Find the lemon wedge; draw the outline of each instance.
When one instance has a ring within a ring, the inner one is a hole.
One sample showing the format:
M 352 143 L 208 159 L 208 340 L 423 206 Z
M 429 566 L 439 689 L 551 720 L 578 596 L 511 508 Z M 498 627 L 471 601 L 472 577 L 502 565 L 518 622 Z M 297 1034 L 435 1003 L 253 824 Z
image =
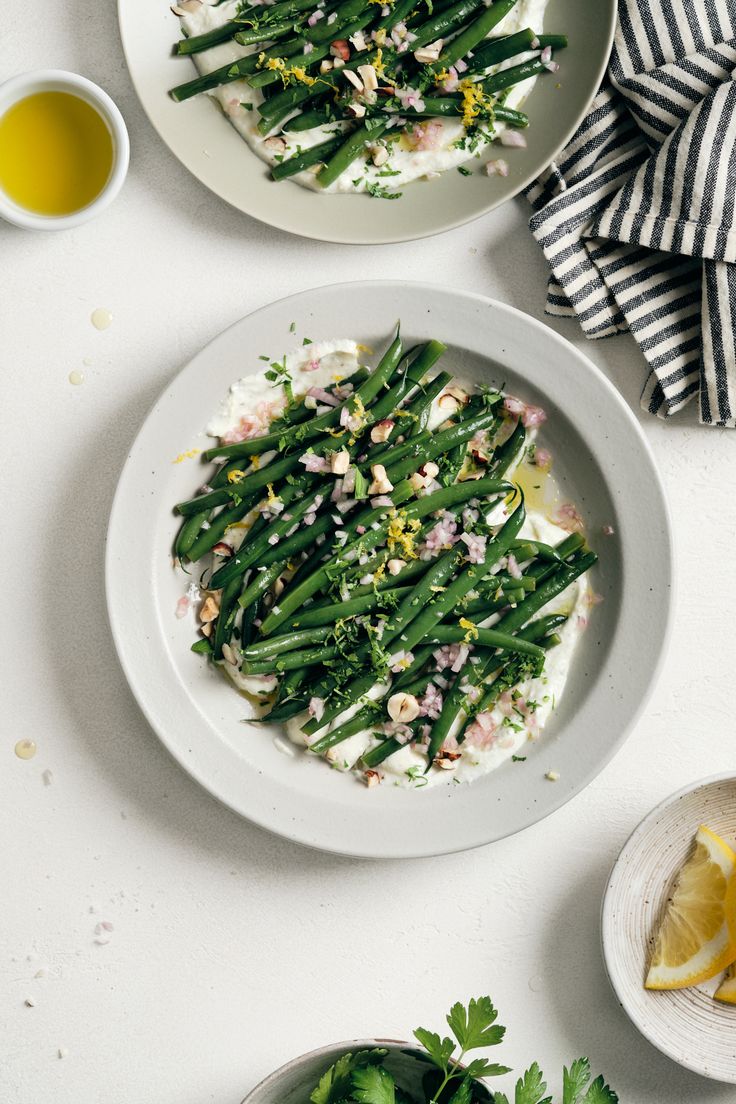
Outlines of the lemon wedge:
M 736 1004 L 736 963 L 732 963 L 729 967 L 726 976 L 721 983 L 714 995 L 715 999 L 722 1002 L 730 1004 Z
M 716 975 L 736 959 L 736 854 L 722 838 L 702 825 L 696 833 L 694 851 L 679 872 L 657 935 L 652 960 L 645 984 L 646 988 L 660 990 L 683 988 L 697 984 Z

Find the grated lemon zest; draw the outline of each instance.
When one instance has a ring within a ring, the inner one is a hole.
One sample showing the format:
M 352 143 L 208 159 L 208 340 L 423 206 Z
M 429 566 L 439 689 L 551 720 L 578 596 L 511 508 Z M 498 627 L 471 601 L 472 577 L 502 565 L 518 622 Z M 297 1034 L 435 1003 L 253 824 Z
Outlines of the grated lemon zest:
M 468 79 L 464 79 L 458 87 L 462 94 L 462 126 L 467 130 L 472 126 L 480 114 L 484 111 L 492 112 L 492 102 L 489 96 L 483 92 L 482 88 L 479 84 L 475 84 Z
M 420 520 L 407 518 L 405 512 L 400 512 L 390 520 L 388 531 L 387 542 L 391 550 L 399 548 L 404 559 L 415 559 L 419 556 L 415 550 L 415 537 L 421 526 Z
M 479 631 L 475 624 L 466 618 L 459 618 L 459 626 L 467 631 L 463 639 L 464 644 L 468 644 L 473 639 L 478 639 Z
M 239 482 L 244 478 L 246 473 L 242 470 L 238 469 L 234 469 L 227 474 L 227 481 L 231 484 Z
M 201 450 L 197 448 L 193 448 L 179 454 L 172 462 L 172 464 L 178 464 L 188 459 L 191 459 L 200 454 Z

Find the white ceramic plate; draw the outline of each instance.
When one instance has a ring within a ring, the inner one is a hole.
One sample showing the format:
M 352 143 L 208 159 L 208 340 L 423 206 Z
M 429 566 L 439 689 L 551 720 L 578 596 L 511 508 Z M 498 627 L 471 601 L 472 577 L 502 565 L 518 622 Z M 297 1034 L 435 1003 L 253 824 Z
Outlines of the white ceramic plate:
M 270 830 L 323 850 L 374 857 L 421 856 L 470 848 L 505 836 L 544 818 L 585 786 L 611 757 L 638 716 L 658 670 L 669 626 L 671 598 L 671 540 L 664 496 L 653 460 L 636 422 L 621 397 L 590 362 L 559 336 L 520 312 L 477 295 L 426 285 L 375 281 L 310 290 L 264 308 L 223 332 L 185 367 L 155 405 L 132 448 L 120 480 L 110 520 L 107 554 L 108 605 L 115 641 L 127 678 L 153 728 L 180 763 L 222 802 Z M 556 477 L 582 511 L 601 559 L 593 578 L 594 589 L 604 596 L 579 647 L 562 702 L 539 744 L 530 745 L 527 762 L 507 765 L 470 785 L 441 786 L 413 792 L 386 786 L 370 790 L 302 754 L 293 759 L 280 752 L 264 728 L 242 724 L 243 702 L 237 692 L 190 650 L 195 624 L 173 616 L 183 580 L 172 568 L 170 550 L 178 524 L 170 507 L 190 494 L 201 477 L 195 459 L 174 465 L 171 460 L 192 447 L 208 447 L 201 429 L 232 381 L 260 364 L 258 354 L 278 356 L 309 338 L 353 337 L 376 349 L 384 345 L 398 316 L 407 346 L 432 336 L 450 345 L 442 364 L 450 371 L 500 386 L 549 411 L 544 441 L 554 453 Z M 561 772 L 558 783 L 544 779 L 549 768 Z M 609 523 L 615 535 L 599 535 Z
M 444 231 L 476 218 L 522 190 L 549 164 L 578 127 L 603 78 L 613 38 L 616 13 L 616 0 L 550 0 L 545 19 L 546 30 L 567 33 L 570 46 L 560 55 L 561 69 L 555 77 L 539 79 L 523 108 L 531 117 L 527 148 L 504 151 L 511 170 L 507 178 L 478 175 L 465 178 L 452 169 L 439 180 L 417 182 L 407 187 L 401 199 L 387 202 L 360 195 L 320 195 L 290 181 L 274 184 L 266 165 L 249 148 L 209 97 L 201 96 L 177 105 L 168 95 L 169 89 L 197 75 L 191 59 L 172 55 L 172 45 L 180 36 L 178 19 L 170 11 L 169 0 L 117 0 L 124 52 L 135 88 L 153 126 L 180 161 L 212 191 L 238 209 L 266 223 L 301 236 L 342 243 L 369 244 L 410 240 Z
M 736 1083 L 736 1008 L 713 1000 L 721 975 L 694 988 L 652 993 L 643 988 L 653 937 L 672 882 L 691 850 L 696 831 L 704 823 L 734 846 L 736 842 L 736 775 L 724 775 L 702 781 L 667 798 L 642 821 L 627 842 L 613 868 L 604 899 L 602 915 L 602 944 L 607 973 L 620 1003 L 638 1029 L 657 1048 L 683 1066 L 699 1074 L 723 1082 Z

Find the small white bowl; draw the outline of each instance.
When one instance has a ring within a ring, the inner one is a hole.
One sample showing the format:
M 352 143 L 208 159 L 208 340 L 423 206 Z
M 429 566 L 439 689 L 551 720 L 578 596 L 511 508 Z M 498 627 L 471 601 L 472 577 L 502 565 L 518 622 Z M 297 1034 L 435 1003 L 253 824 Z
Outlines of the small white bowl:
M 695 987 L 662 992 L 646 990 L 643 985 L 654 935 L 676 873 L 692 850 L 693 838 L 702 822 L 733 844 L 736 839 L 736 775 L 730 772 L 691 785 L 665 799 L 639 824 L 625 845 L 612 869 L 602 907 L 602 942 L 605 967 L 616 996 L 627 1015 L 648 1041 L 680 1065 L 705 1077 L 736 1085 L 736 1008 L 713 1000 L 720 976 Z
M 73 228 L 96 216 L 109 205 L 119 192 L 126 177 L 129 161 L 129 138 L 123 118 L 118 108 L 106 92 L 85 77 L 62 70 L 37 70 L 18 75 L 0 84 L 0 118 L 17 102 L 35 93 L 54 91 L 70 93 L 85 101 L 97 110 L 111 133 L 113 144 L 113 163 L 107 182 L 93 201 L 77 211 L 63 216 L 54 215 L 48 216 L 31 211 L 15 202 L 0 188 L 0 217 L 24 229 L 41 230 L 60 230 Z

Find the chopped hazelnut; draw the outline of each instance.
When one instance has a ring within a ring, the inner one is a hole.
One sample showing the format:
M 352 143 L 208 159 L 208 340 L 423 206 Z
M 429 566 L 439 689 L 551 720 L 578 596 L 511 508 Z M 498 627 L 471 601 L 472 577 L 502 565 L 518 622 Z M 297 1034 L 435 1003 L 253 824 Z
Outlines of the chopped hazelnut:
M 395 721 L 405 723 L 411 722 L 419 716 L 419 704 L 415 696 L 407 693 L 400 692 L 394 694 L 389 698 L 388 705 L 388 711 L 391 718 Z

